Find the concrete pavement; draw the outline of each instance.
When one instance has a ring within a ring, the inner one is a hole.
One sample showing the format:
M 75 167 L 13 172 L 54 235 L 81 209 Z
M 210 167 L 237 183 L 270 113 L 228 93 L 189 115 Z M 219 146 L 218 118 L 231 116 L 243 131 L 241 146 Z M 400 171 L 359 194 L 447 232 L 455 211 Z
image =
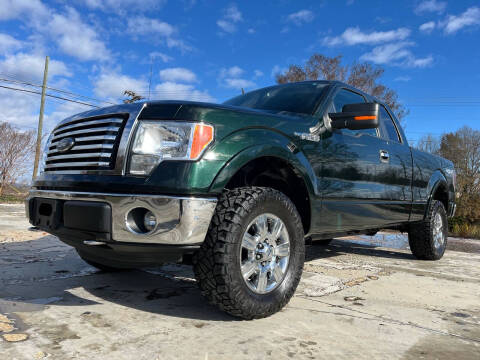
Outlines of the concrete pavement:
M 307 258 L 304 275 L 295 296 L 285 309 L 269 318 L 252 321 L 237 320 L 208 305 L 198 291 L 189 265 L 168 265 L 157 268 L 110 273 L 100 272 L 83 262 L 72 249 L 46 233 L 18 230 L 16 226 L 0 228 L 0 332 L 0 353 L 4 359 L 71 359 L 308 359 L 336 358 L 343 359 L 480 359 L 480 254 L 470 248 L 459 251 L 449 250 L 439 262 L 416 261 L 408 251 L 405 236 L 388 234 L 336 240 L 328 247 L 313 245 L 307 247 Z M 0 224 L 11 221 L 0 213 Z

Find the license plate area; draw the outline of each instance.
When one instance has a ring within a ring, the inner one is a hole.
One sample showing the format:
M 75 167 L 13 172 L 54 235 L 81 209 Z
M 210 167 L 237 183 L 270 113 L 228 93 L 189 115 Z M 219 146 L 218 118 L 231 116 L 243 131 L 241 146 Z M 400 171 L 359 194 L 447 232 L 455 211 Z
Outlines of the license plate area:
M 33 203 L 31 217 L 31 223 L 35 226 L 42 228 L 52 229 L 56 229 L 62 224 L 63 202 L 55 199 L 38 198 L 34 198 Z

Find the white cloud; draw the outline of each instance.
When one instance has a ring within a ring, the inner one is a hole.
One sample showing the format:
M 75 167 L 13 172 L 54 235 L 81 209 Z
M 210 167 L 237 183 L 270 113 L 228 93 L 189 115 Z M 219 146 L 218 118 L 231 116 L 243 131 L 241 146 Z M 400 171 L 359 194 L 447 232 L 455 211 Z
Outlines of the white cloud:
M 224 10 L 224 18 L 233 22 L 238 22 L 243 20 L 242 13 L 240 12 L 235 4 L 233 4 Z
M 290 22 L 294 23 L 295 25 L 300 26 L 306 23 L 312 22 L 314 18 L 314 14 L 312 11 L 303 9 L 297 12 L 288 15 L 287 17 L 287 21 Z
M 223 16 L 215 23 L 221 28 L 223 32 L 229 33 L 233 33 L 237 31 L 237 23 L 243 21 L 243 17 L 237 6 L 235 4 L 231 4 L 231 5 L 223 10 Z
M 125 90 L 131 90 L 137 93 L 144 93 L 148 87 L 148 83 L 142 79 L 137 79 L 126 75 L 120 74 L 117 72 L 103 72 L 95 82 L 94 87 L 94 92 L 97 96 L 108 99 L 117 100 L 123 96 Z
M 150 41 L 150 40 L 159 38 L 164 41 L 169 48 L 178 48 L 183 51 L 189 51 L 193 49 L 190 46 L 186 45 L 184 41 L 177 38 L 175 36 L 177 32 L 176 28 L 172 24 L 155 19 L 142 16 L 138 16 L 134 17 L 129 17 L 127 24 L 127 32 L 136 38 L 140 36 L 144 37 Z
M 264 75 L 264 73 L 263 72 L 259 70 L 255 70 L 254 72 L 254 76 L 257 78 L 265 76 Z
M 174 59 L 170 56 L 160 52 L 154 51 L 149 54 L 150 59 L 154 60 L 158 58 L 159 58 L 164 62 L 166 63 Z
M 241 89 L 252 88 L 256 86 L 255 82 L 254 82 L 250 80 L 238 78 L 228 78 L 224 79 L 224 86 L 228 88 L 237 89 Z
M 445 9 L 447 5 L 448 4 L 444 1 L 430 0 L 426 0 L 419 2 L 414 11 L 416 14 L 420 14 L 430 12 L 438 13 L 442 13 Z
M 50 34 L 50 35 L 64 53 L 84 61 L 93 60 L 108 60 L 110 57 L 110 53 L 107 49 L 105 44 L 99 37 L 98 32 L 89 25 L 82 21 L 80 14 L 72 8 L 68 8 L 65 15 L 56 13 L 51 16 L 47 25 L 38 24 L 37 27 Z
M 39 96 L 35 94 L 30 94 L 4 89 L 0 89 L 0 120 L 17 126 L 26 129 L 33 130 L 38 119 L 38 112 L 40 104 Z
M 403 64 L 408 67 L 413 67 L 422 68 L 430 66 L 433 62 L 433 56 L 430 55 L 426 57 L 422 58 L 414 58 L 412 54 L 412 57 L 408 57 L 406 62 Z
M 274 78 L 279 74 L 285 73 L 288 69 L 289 68 L 278 66 L 280 65 L 275 65 L 272 69 L 270 76 Z
M 410 54 L 410 50 L 406 48 L 414 44 L 411 42 L 400 42 L 398 43 L 393 43 L 380 46 L 373 48 L 371 52 L 364 54 L 360 57 L 360 60 L 369 61 L 373 62 L 377 64 L 384 64 L 392 62 L 406 57 Z
M 31 14 L 35 14 L 37 16 L 45 16 L 49 13 L 47 9 L 40 0 L 2 0 L 0 6 L 0 20 L 6 20 L 15 19 L 22 16 Z
M 332 37 L 324 37 L 323 43 L 328 46 L 343 45 L 372 44 L 376 44 L 384 42 L 403 40 L 407 38 L 410 34 L 410 30 L 406 28 L 399 28 L 395 30 L 385 31 L 375 31 L 368 33 L 363 32 L 357 27 L 352 28 L 347 28 L 340 36 Z
M 399 76 L 395 78 L 394 81 L 403 82 L 407 82 L 411 80 L 411 77 L 409 76 Z
M 164 69 L 159 72 L 160 79 L 167 82 L 178 82 L 176 81 L 185 82 L 196 82 L 197 80 L 195 73 L 188 69 L 179 67 L 171 68 Z
M 234 67 L 226 68 L 222 68 L 220 71 L 220 77 L 224 78 L 225 77 L 237 77 L 241 76 L 244 72 L 244 70 L 237 66 L 232 66 Z
M 0 115 L 1 121 L 5 121 L 18 127 L 25 130 L 36 130 L 37 128 L 40 104 L 40 96 L 36 94 L 31 94 L 13 91 L 4 89 L 0 89 Z M 48 134 L 59 121 L 71 115 L 93 109 L 87 106 L 69 102 L 65 102 L 60 104 L 53 102 L 51 98 L 46 97 L 46 108 L 48 110 L 55 106 L 55 110 L 45 114 L 43 128 L 43 133 Z
M 19 53 L 5 56 L 3 60 L 0 61 L 0 72 L 21 80 L 36 82 L 37 83 L 42 81 L 43 77 L 45 58 L 45 56 L 37 54 Z M 49 79 L 53 79 L 59 76 L 66 76 L 68 77 L 72 75 L 63 62 L 55 60 L 50 60 L 49 65 Z
M 425 33 L 430 33 L 435 29 L 436 25 L 434 21 L 430 21 L 425 23 L 421 25 L 420 24 L 419 30 Z
M 224 32 L 231 33 L 235 32 L 237 29 L 235 24 L 222 19 L 218 19 L 220 20 L 217 20 L 217 24 Z
M 18 40 L 7 34 L 0 33 L 0 53 L 4 53 L 3 54 L 11 52 L 9 51 L 14 51 L 19 49 L 23 46 L 23 42 Z
M 114 12 L 122 15 L 126 15 L 132 11 L 147 12 L 151 11 L 153 9 L 158 9 L 166 3 L 166 0 L 144 0 L 140 1 L 136 0 L 78 0 L 78 2 L 84 3 L 88 7 L 92 9 L 98 9 L 107 12 Z
M 376 64 L 387 64 L 395 66 L 414 67 L 425 67 L 431 65 L 433 58 L 431 55 L 423 58 L 416 58 L 409 48 L 415 44 L 412 42 L 398 42 L 374 47 L 371 52 L 366 53 L 361 56 L 359 60 L 372 62 Z
M 449 15 L 445 21 L 441 24 L 444 28 L 444 32 L 447 34 L 452 34 L 466 27 L 472 26 L 476 26 L 480 25 L 480 7 L 471 7 L 461 14 L 456 16 L 454 15 Z
M 165 38 L 171 37 L 175 32 L 175 28 L 171 25 L 165 22 L 143 16 L 137 16 L 128 19 L 127 26 L 127 32 L 134 35 L 151 35 L 155 34 Z
M 222 68 L 219 73 L 218 81 L 221 86 L 228 88 L 239 89 L 244 88 L 244 89 L 248 88 L 252 88 L 256 87 L 256 83 L 251 80 L 246 79 L 240 77 L 246 72 L 238 66 L 233 66 L 229 68 Z
M 31 26 L 35 31 L 35 36 L 47 36 L 56 43 L 60 50 L 66 54 L 77 58 L 81 60 L 106 60 L 110 58 L 110 53 L 107 49 L 105 44 L 100 38 L 97 30 L 85 22 L 78 12 L 74 8 L 66 6 L 64 13 L 57 12 L 48 8 L 37 0 L 2 0 L 0 7 L 0 19 L 21 19 L 27 26 Z
M 163 100 L 184 100 L 195 101 L 212 102 L 216 102 L 216 99 L 214 98 L 206 91 L 197 90 L 193 85 L 187 84 L 182 84 L 174 82 L 167 81 L 159 84 L 155 86 L 155 89 L 152 95 L 152 99 Z

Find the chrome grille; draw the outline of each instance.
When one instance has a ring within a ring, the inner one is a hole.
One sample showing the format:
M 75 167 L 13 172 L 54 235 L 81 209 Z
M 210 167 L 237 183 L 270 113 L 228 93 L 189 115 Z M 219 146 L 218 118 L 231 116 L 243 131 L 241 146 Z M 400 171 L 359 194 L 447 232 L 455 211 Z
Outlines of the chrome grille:
M 78 119 L 63 123 L 56 127 L 52 134 L 48 148 L 48 153 L 46 158 L 45 167 L 45 172 L 64 171 L 89 170 L 105 170 L 112 169 L 115 161 L 116 149 L 117 149 L 125 119 L 121 117 L 107 117 L 103 118 L 96 118 Z M 73 146 L 67 150 L 59 149 L 58 146 L 62 139 L 73 138 Z

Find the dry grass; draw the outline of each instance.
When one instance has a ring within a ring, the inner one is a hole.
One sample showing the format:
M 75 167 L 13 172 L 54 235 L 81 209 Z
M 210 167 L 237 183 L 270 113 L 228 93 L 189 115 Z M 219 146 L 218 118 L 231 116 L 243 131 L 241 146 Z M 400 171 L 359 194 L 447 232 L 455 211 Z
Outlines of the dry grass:
M 471 238 L 480 239 L 480 225 L 471 224 L 467 222 L 463 222 L 465 223 L 455 223 L 451 228 L 450 235 L 456 237 Z
M 0 195 L 0 204 L 3 203 L 11 204 L 12 203 L 22 203 L 25 201 L 27 194 L 15 194 L 9 193 L 11 194 L 6 194 Z

